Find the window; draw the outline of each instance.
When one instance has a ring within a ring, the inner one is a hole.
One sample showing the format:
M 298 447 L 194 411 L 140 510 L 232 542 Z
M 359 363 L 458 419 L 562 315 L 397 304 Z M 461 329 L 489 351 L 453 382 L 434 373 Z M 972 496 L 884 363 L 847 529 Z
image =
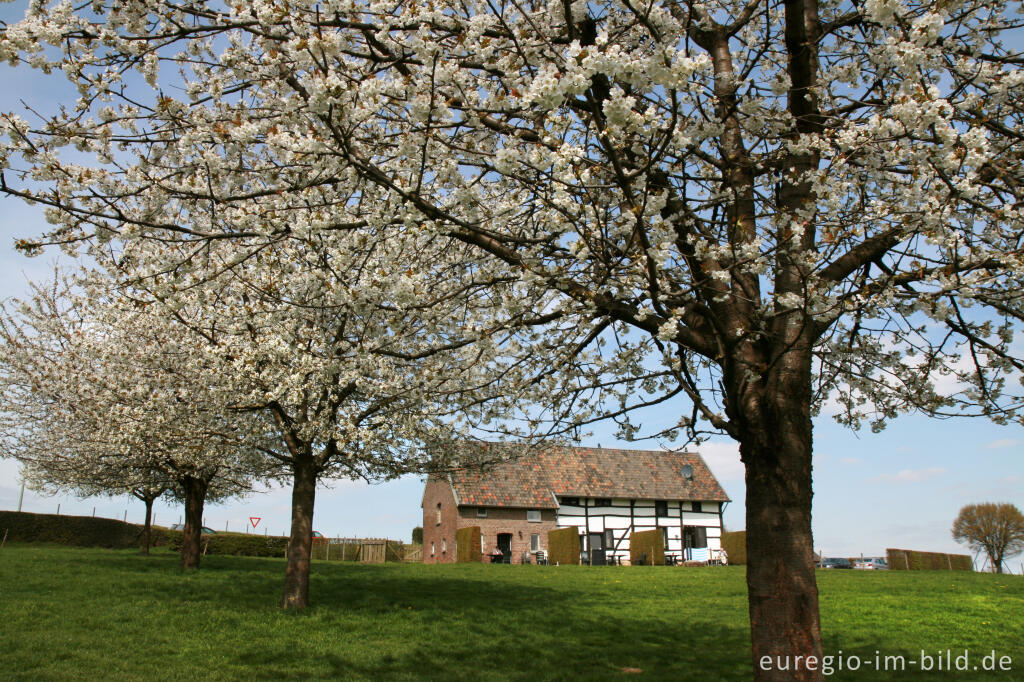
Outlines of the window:
M 580 497 L 564 497 L 560 499 L 562 505 L 575 506 L 580 506 Z
M 699 501 L 695 501 L 691 503 L 692 505 L 692 510 L 695 512 L 701 512 L 702 510 L 702 503 Z
M 604 545 L 606 549 L 611 549 L 614 545 L 614 531 L 611 529 L 606 529 L 604 532 Z
M 527 510 L 527 522 L 541 522 L 541 510 Z
M 655 501 L 655 515 L 661 517 L 668 515 L 668 501 Z
M 594 505 L 600 507 L 604 507 L 611 506 L 611 498 L 596 498 L 594 501 Z
M 669 541 L 668 532 L 668 528 L 662 526 L 660 529 L 662 536 L 664 550 L 668 552 Z
M 431 557 L 435 557 L 435 543 L 431 541 L 431 546 L 430 553 Z
M 442 554 L 445 554 L 446 552 L 446 540 L 444 537 L 442 540 Z
M 540 550 L 540 534 L 533 533 L 530 537 L 530 551 L 535 552 Z
M 487 509 L 483 507 L 479 507 L 477 508 L 477 512 L 476 514 L 478 518 L 486 518 L 487 516 Z
M 442 506 L 440 502 L 438 502 L 436 510 L 436 525 L 440 525 L 442 518 Z

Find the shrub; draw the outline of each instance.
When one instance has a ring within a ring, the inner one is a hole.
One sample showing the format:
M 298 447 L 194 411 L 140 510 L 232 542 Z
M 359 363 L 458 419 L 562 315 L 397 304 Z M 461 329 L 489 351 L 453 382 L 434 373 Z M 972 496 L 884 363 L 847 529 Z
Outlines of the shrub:
M 481 562 L 481 531 L 479 526 L 460 528 L 456 532 L 456 561 L 462 563 Z
M 646 555 L 645 565 L 664 565 L 664 543 L 661 529 L 633 532 L 630 537 L 630 559 L 631 565 L 641 565 L 641 555 Z
M 960 570 L 973 571 L 973 563 L 969 555 L 952 554 L 896 549 L 886 549 L 887 564 L 891 570 Z
M 113 519 L 91 517 L 4 511 L 0 511 L 0 538 L 7 531 L 7 541 L 29 543 L 36 542 L 53 543 L 77 546 L 113 548 L 130 548 L 140 546 L 142 527 Z
M 284 557 L 288 543 L 289 538 L 277 536 L 266 536 L 232 533 L 202 534 L 200 541 L 201 551 L 206 554 L 266 557 Z M 167 531 L 168 541 L 168 547 L 175 551 L 180 551 L 184 535 L 179 531 Z
M 564 564 L 571 565 L 580 563 L 580 538 L 578 529 L 574 527 L 553 530 L 548 532 L 548 559 L 550 564 Z
M 746 531 L 722 532 L 721 541 L 722 547 L 727 554 L 729 564 L 746 565 Z
M 423 528 L 418 526 L 412 529 L 411 542 L 414 545 L 423 545 Z

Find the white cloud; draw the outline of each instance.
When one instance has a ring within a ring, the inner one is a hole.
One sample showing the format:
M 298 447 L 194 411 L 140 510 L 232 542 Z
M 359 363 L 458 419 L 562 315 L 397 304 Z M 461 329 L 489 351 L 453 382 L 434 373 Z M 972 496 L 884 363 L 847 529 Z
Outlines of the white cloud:
M 745 470 L 739 455 L 738 444 L 734 442 L 722 441 L 709 441 L 701 444 L 697 450 L 709 466 L 713 474 L 720 482 L 731 481 L 743 481 L 745 477 Z
M 985 445 L 985 448 L 990 449 L 997 449 L 1014 447 L 1020 445 L 1020 441 L 1010 438 L 1004 438 L 989 443 Z
M 940 467 L 934 467 L 923 469 L 908 469 L 902 470 L 895 474 L 882 474 L 873 478 L 873 480 L 877 480 L 898 483 L 915 483 L 937 477 L 945 473 L 947 469 Z

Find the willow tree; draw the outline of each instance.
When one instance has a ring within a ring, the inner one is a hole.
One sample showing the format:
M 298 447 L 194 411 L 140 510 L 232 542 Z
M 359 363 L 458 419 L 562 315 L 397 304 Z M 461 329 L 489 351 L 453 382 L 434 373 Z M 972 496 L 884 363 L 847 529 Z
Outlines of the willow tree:
M 838 405 L 840 422 L 877 429 L 904 410 L 1018 420 L 1020 360 L 1011 343 L 1021 316 L 1021 55 L 1009 46 L 1020 35 L 1011 4 L 996 0 L 827 2 L 823 0 L 686 2 L 408 2 L 265 0 L 224 8 L 151 0 L 98 2 L 83 11 L 34 4 L 24 22 L 7 28 L 1 50 L 9 60 L 62 71 L 79 87 L 80 101 L 42 122 L 6 116 L 5 165 L 43 183 L 28 185 L 6 171 L 4 190 L 49 205 L 56 226 L 45 242 L 147 238 L 167 227 L 159 208 L 168 197 L 185 197 L 236 219 L 217 231 L 174 227 L 183 238 L 207 242 L 291 229 L 262 217 L 309 209 L 311 232 L 406 229 L 469 245 L 481 270 L 523 288 L 514 304 L 535 301 L 560 326 L 529 338 L 538 354 L 566 348 L 594 354 L 561 370 L 580 379 L 557 384 L 573 400 L 616 385 L 618 401 L 606 406 L 630 436 L 629 408 L 684 395 L 677 422 L 662 425 L 665 435 L 725 433 L 737 440 L 746 469 L 749 602 L 755 671 L 761 679 L 818 679 L 821 670 L 764 670 L 764 656 L 822 657 L 811 535 L 812 417 L 828 399 Z M 96 161 L 59 154 L 69 144 Z

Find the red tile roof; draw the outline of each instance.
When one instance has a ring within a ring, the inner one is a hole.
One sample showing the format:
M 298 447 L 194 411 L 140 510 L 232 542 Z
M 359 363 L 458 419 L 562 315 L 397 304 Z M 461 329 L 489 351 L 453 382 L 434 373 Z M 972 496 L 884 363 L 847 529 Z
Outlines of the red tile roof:
M 548 446 L 535 453 L 518 453 L 516 444 L 481 444 L 473 447 L 507 449 L 510 459 L 490 465 L 483 469 L 473 468 L 457 469 L 448 475 L 460 505 L 549 509 L 557 507 L 556 496 L 602 497 L 647 500 L 676 500 L 729 501 L 728 497 L 698 453 Z M 692 466 L 692 477 L 687 480 L 682 471 L 685 465 Z

